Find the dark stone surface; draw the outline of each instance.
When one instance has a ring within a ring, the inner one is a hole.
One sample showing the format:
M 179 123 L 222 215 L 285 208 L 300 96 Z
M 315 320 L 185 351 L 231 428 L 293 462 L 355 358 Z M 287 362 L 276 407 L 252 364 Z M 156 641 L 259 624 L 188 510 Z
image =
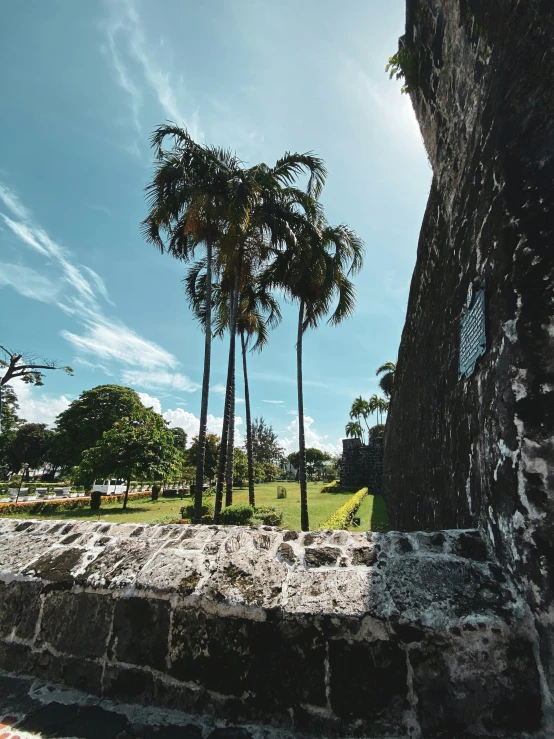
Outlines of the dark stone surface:
M 113 604 L 112 599 L 104 596 L 88 593 L 51 592 L 45 598 L 39 636 L 39 643 L 48 643 L 56 650 L 70 655 L 88 657 L 99 657 L 105 654 L 108 635 L 111 631 Z
M 363 720 L 370 731 L 373 724 L 381 721 L 385 727 L 390 722 L 393 726 L 398 724 L 398 719 L 407 708 L 406 693 L 400 686 L 406 685 L 407 671 L 405 652 L 396 645 L 389 642 L 377 641 L 368 644 L 359 642 L 349 643 L 342 640 L 332 640 L 329 645 L 330 685 L 330 694 L 331 705 L 336 714 L 346 721 Z
M 338 558 L 341 554 L 341 550 L 334 547 L 321 547 L 317 548 L 313 547 L 306 547 L 305 552 L 305 562 L 308 567 L 314 567 L 333 566 L 337 564 Z
M 168 601 L 139 598 L 121 598 L 116 604 L 114 618 L 112 649 L 118 661 L 139 665 L 147 665 L 156 669 L 165 670 L 168 645 L 169 621 L 169 606 Z
M 554 4 L 549 0 L 523 3 L 494 0 L 407 0 L 405 43 L 418 56 L 419 86 L 410 94 L 433 170 L 433 182 L 422 226 L 386 430 L 384 468 L 384 494 L 392 527 L 403 530 L 479 527 L 490 534 L 491 543 L 501 563 L 515 574 L 516 586 L 531 608 L 541 646 L 540 657 L 551 694 L 554 690 L 554 641 L 550 613 L 554 603 L 554 336 L 552 320 L 554 297 L 554 54 Z M 487 350 L 470 378 L 457 381 L 459 330 L 469 283 L 486 279 L 486 322 Z
M 13 581 L 9 583 L 0 582 L 0 636 L 4 637 L 11 633 L 15 636 L 22 639 L 31 639 L 34 635 L 40 609 L 40 596 L 42 589 L 42 583 L 24 583 Z
M 85 553 L 82 549 L 72 548 L 61 548 L 46 554 L 33 562 L 26 570 L 26 574 L 35 574 L 41 577 L 42 579 L 56 583 L 61 587 L 71 585 L 73 581 L 70 573 L 80 562 Z
M 107 664 L 104 674 L 103 683 L 103 692 L 104 696 L 112 700 L 128 702 L 148 703 L 152 703 L 154 695 L 154 679 L 152 673 L 136 668 L 129 668 L 117 665 Z

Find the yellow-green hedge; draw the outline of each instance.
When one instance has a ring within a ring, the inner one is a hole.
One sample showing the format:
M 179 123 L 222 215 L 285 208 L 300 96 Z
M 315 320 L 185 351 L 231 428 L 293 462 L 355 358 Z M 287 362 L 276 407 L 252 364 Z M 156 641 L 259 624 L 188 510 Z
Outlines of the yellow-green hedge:
M 335 480 L 323 486 L 320 491 L 322 493 L 332 492 L 337 486 L 339 481 Z
M 350 524 L 352 518 L 358 509 L 363 500 L 368 493 L 368 488 L 364 487 L 356 493 L 343 505 L 325 521 L 319 528 L 327 530 L 347 529 Z

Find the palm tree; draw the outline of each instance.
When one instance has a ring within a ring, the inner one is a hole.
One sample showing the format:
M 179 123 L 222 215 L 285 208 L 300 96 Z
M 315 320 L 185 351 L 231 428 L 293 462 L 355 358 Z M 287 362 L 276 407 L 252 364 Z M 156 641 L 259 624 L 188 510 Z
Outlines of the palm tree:
M 195 490 L 194 520 L 199 523 L 201 515 L 211 356 L 211 311 L 212 261 L 214 254 L 219 265 L 240 271 L 241 249 L 248 229 L 253 226 L 270 235 L 273 244 L 290 237 L 291 229 L 305 218 L 303 213 L 317 214 L 314 198 L 319 195 L 326 175 L 325 167 L 320 159 L 311 154 L 286 154 L 271 168 L 264 164 L 245 169 L 235 155 L 227 150 L 199 145 L 193 141 L 186 130 L 171 124 L 157 127 L 150 142 L 157 152 L 155 174 L 146 189 L 150 212 L 142 224 L 145 238 L 159 248 L 182 260 L 189 261 L 200 244 L 204 244 L 206 251 L 206 285 L 204 314 L 205 350 Z M 304 192 L 292 186 L 296 176 L 309 173 L 308 190 Z M 231 385 L 228 377 L 226 400 L 227 415 L 224 430 L 228 431 Z M 167 152 L 162 149 L 166 137 L 172 137 L 173 149 Z M 234 342 L 235 328 L 231 332 Z
M 315 329 L 332 308 L 332 304 L 336 299 L 336 306 L 328 322 L 334 326 L 352 314 L 355 301 L 355 288 L 349 277 L 360 270 L 363 262 L 363 242 L 354 231 L 343 225 L 331 228 L 320 215 L 316 220 L 304 223 L 297 236 L 294 246 L 277 255 L 263 277 L 267 284 L 281 286 L 287 296 L 299 302 L 297 345 L 298 432 L 299 436 L 299 467 L 298 474 L 301 491 L 301 527 L 303 531 L 309 530 L 307 492 L 302 363 L 302 343 L 304 332 L 310 327 Z
M 351 421 L 346 424 L 345 431 L 347 437 L 358 438 L 362 438 L 363 442 L 363 433 L 361 425 L 359 421 Z
M 367 419 L 370 414 L 369 402 L 360 396 L 356 398 L 352 405 L 350 413 L 350 419 L 356 419 L 363 418 L 367 428 L 368 434 L 369 436 L 369 427 L 367 421 Z M 363 443 L 363 431 L 361 437 Z
M 394 386 L 394 382 L 396 369 L 396 364 L 391 361 L 387 361 L 377 369 L 376 374 L 377 376 L 383 374 L 379 381 L 379 386 L 387 398 L 391 398 Z
M 378 396 L 375 393 L 370 399 L 368 404 L 371 412 L 372 413 L 376 412 L 378 416 L 378 422 L 382 425 L 382 414 L 388 410 L 389 404 L 385 399 Z
M 156 151 L 156 162 L 154 176 L 146 189 L 149 212 L 142 224 L 143 234 L 147 241 L 157 246 L 162 253 L 167 252 L 179 260 L 189 261 L 202 243 L 205 247 L 206 275 L 204 363 L 194 502 L 194 522 L 200 522 L 203 486 L 211 356 L 211 296 L 213 251 L 218 245 L 226 219 L 228 208 L 228 183 L 240 166 L 236 157 L 226 150 L 199 145 L 191 138 L 186 130 L 173 125 L 162 125 L 157 128 L 151 138 L 151 145 Z M 164 151 L 163 146 L 167 137 L 171 137 L 174 147 L 169 151 Z
M 247 366 L 247 351 L 261 351 L 267 343 L 269 336 L 269 330 L 277 326 L 281 319 L 279 303 L 260 281 L 257 275 L 251 274 L 246 278 L 237 302 L 236 332 L 241 338 L 242 359 L 245 391 L 246 441 L 248 470 L 249 504 L 255 506 L 255 498 L 252 447 L 250 399 Z M 228 294 L 226 282 L 223 278 L 221 281 L 212 285 L 214 315 L 213 322 L 213 336 L 222 338 L 233 322 L 231 315 L 232 303 Z M 201 260 L 191 268 L 185 280 L 186 291 L 196 316 L 202 324 L 204 319 L 205 273 L 205 264 Z M 229 418 L 229 433 L 225 441 L 227 453 L 227 460 L 225 470 L 226 506 L 232 502 L 232 467 L 229 471 L 233 450 L 230 443 L 233 439 L 234 421 Z M 216 523 L 222 506 L 223 476 L 224 470 L 220 452 L 218 475 L 219 488 L 216 494 L 216 504 L 215 517 Z M 255 343 L 250 347 L 251 339 L 255 339 Z M 228 375 L 232 371 L 229 364 Z M 232 403 L 234 407 L 234 389 Z M 235 355 L 230 352 L 230 358 Z

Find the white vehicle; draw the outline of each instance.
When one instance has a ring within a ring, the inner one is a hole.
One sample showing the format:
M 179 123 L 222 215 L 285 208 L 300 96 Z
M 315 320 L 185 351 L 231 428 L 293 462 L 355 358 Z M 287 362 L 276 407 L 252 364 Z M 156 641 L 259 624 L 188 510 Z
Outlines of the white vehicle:
M 98 491 L 105 495 L 113 495 L 124 494 L 126 490 L 126 481 L 121 479 L 114 479 L 104 480 L 100 479 L 95 481 L 92 490 L 92 492 Z

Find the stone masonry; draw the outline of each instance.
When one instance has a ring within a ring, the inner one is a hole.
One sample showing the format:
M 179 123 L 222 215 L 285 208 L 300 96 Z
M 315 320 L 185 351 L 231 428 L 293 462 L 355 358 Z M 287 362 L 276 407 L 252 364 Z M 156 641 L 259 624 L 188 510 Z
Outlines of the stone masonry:
M 0 669 L 55 682 L 115 701 L 140 703 L 239 724 L 264 725 L 320 737 L 451 737 L 496 736 L 496 731 L 539 732 L 542 720 L 536 638 L 528 610 L 492 556 L 487 541 L 475 530 L 404 534 L 356 534 L 326 531 L 302 534 L 277 529 L 179 525 L 161 526 L 0 519 Z
M 342 486 L 368 487 L 370 494 L 380 494 L 382 489 L 383 465 L 383 438 L 370 439 L 368 444 L 363 444 L 359 438 L 350 438 L 342 440 L 343 450 L 340 471 L 340 482 Z
M 554 684 L 554 94 L 554 2 L 548 0 L 407 0 L 405 44 L 416 60 L 420 78 L 410 95 L 433 171 L 433 181 L 421 231 L 385 438 L 384 495 L 392 527 L 403 530 L 480 527 L 533 613 L 539 641 L 545 705 L 552 716 Z M 474 375 L 458 380 L 459 329 L 469 285 L 485 280 L 486 353 L 478 359 Z

